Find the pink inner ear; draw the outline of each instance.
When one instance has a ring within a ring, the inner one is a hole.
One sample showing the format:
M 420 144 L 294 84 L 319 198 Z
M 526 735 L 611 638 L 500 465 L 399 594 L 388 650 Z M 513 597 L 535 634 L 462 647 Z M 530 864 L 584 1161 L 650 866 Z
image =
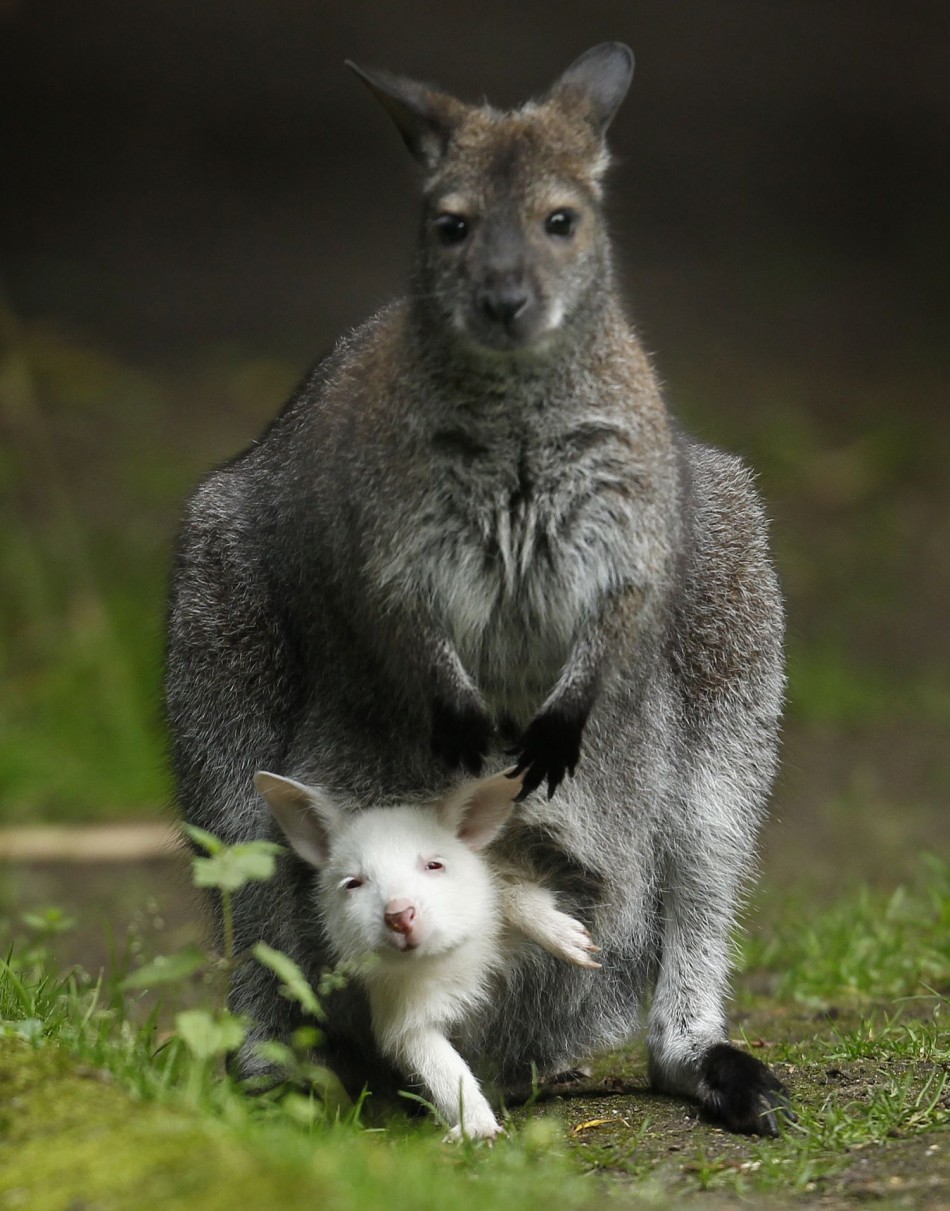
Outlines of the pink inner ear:
M 499 835 L 513 810 L 514 802 L 521 790 L 523 777 L 511 778 L 504 772 L 460 788 L 444 805 L 447 809 L 455 808 L 456 832 L 458 837 L 474 850 L 479 850 L 487 845 Z

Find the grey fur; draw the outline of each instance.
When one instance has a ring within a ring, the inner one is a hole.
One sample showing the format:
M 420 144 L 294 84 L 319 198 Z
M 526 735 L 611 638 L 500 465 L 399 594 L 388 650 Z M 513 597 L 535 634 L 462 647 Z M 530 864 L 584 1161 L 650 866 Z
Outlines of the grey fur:
M 772 1131 L 782 1098 L 764 1076 L 752 1093 L 762 1127 L 722 1109 L 725 1040 L 730 934 L 774 771 L 783 692 L 781 599 L 767 549 L 765 519 L 749 472 L 737 459 L 692 441 L 670 422 L 652 369 L 618 303 L 599 197 L 607 157 L 601 134 L 629 81 L 630 53 L 609 43 L 571 67 L 544 100 L 507 115 L 387 76 L 372 79 L 404 108 L 416 98 L 438 139 L 427 142 L 424 215 L 412 293 L 348 336 L 308 379 L 260 440 L 201 484 L 189 503 L 179 542 L 169 618 L 167 700 L 180 798 L 188 819 L 233 841 L 274 834 L 268 811 L 253 789 L 253 772 L 264 767 L 324 788 L 348 807 L 437 796 L 453 781 L 451 763 L 504 765 L 505 735 L 516 738 L 521 768 L 556 794 L 530 796 L 498 844 L 499 856 L 556 889 L 565 910 L 584 919 L 602 947 L 600 972 L 570 968 L 532 947 L 510 963 L 489 1009 L 459 1043 L 465 1055 L 509 1091 L 528 1082 L 531 1071 L 562 1072 L 593 1052 L 625 1043 L 647 1013 L 652 1079 L 663 1090 L 697 1098 L 736 1129 Z M 307 871 L 288 855 L 276 884 L 243 890 L 237 903 L 237 944 L 266 939 L 315 975 L 327 958 L 325 942 L 308 912 Z M 287 1036 L 294 1012 L 266 973 L 246 964 L 232 992 L 233 1008 L 253 1016 L 259 1036 Z M 365 1016 L 355 993 L 334 1008 L 330 1035 L 368 1054 Z M 565 197 L 581 216 L 568 246 L 538 224 Z M 434 227 L 445 210 L 464 206 L 467 236 L 450 249 Z M 598 93 L 590 82 L 600 64 L 610 75 Z

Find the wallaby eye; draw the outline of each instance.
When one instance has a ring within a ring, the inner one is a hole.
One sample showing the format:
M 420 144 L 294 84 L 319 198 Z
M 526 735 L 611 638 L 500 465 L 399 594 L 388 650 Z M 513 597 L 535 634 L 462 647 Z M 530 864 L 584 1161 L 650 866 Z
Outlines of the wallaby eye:
M 341 888 L 347 891 L 353 891 L 363 886 L 363 880 L 357 877 L 347 877 L 340 884 Z
M 443 871 L 445 868 L 444 863 L 438 860 L 432 860 L 426 863 L 425 868 L 426 871 L 433 872 Z
M 571 209 L 561 208 L 551 213 L 545 221 L 545 230 L 549 235 L 561 237 L 570 237 L 574 232 L 578 219 L 577 213 Z
M 467 237 L 469 230 L 469 223 L 462 215 L 445 212 L 438 215 L 435 220 L 435 226 L 443 243 L 447 245 L 453 245 L 461 243 Z

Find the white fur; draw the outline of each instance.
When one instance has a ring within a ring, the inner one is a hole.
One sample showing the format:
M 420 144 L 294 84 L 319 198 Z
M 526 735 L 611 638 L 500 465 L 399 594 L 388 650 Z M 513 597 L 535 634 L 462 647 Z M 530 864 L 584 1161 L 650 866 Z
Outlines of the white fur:
M 503 774 L 466 784 L 434 805 L 368 809 L 343 815 L 320 790 L 261 771 L 254 778 L 296 852 L 319 870 L 317 902 L 331 948 L 338 960 L 376 959 L 359 974 L 370 1004 L 374 1036 L 382 1054 L 405 1075 L 418 1077 L 439 1113 L 452 1125 L 448 1138 L 493 1138 L 502 1130 L 476 1079 L 447 1037 L 482 1007 L 493 975 L 504 962 L 506 924 L 568 963 L 595 968 L 591 938 L 582 924 L 558 910 L 551 891 L 511 876 L 501 877 L 479 852 L 502 830 L 522 783 Z M 405 933 L 387 924 L 386 913 L 394 908 L 415 914 Z

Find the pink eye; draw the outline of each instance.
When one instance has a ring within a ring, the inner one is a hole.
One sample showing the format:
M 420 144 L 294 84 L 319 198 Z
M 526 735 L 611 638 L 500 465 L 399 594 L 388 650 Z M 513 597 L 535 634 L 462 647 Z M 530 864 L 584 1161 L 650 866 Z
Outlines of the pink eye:
M 360 888 L 363 884 L 363 880 L 356 877 L 348 877 L 341 882 L 341 887 L 347 891 L 352 891 Z
M 444 870 L 444 863 L 437 860 L 433 860 L 426 863 L 425 870 L 433 872 Z

